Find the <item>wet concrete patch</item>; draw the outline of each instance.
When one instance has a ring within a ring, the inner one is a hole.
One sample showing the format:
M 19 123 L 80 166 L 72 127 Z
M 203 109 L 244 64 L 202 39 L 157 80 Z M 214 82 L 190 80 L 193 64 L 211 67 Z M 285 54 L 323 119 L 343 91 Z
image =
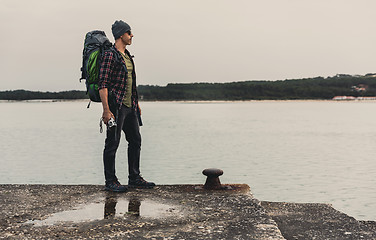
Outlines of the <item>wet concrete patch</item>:
M 29 220 L 24 223 L 27 224 L 33 224 L 34 226 L 38 226 L 62 224 L 75 223 L 94 221 L 112 218 L 126 218 L 133 217 L 150 219 L 179 217 L 183 217 L 183 212 L 181 207 L 175 205 L 162 203 L 146 199 L 145 201 L 138 198 L 132 198 L 128 199 L 124 197 L 120 198 L 113 193 L 112 196 L 108 196 L 104 199 L 98 199 L 97 201 L 86 204 L 81 204 L 76 206 L 72 209 L 55 213 L 42 220 Z

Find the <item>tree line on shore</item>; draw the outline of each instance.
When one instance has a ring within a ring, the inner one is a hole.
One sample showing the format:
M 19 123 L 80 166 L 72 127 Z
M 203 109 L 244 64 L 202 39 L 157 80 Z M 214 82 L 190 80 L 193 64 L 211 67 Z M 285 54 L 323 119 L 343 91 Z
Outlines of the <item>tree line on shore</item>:
M 325 78 L 321 77 L 278 81 L 248 81 L 225 83 L 205 83 L 169 84 L 165 86 L 142 85 L 138 86 L 138 90 L 141 100 L 148 101 L 201 100 L 283 100 L 306 99 L 331 99 L 335 96 L 376 96 L 376 76 L 372 74 L 368 74 L 364 76 L 339 75 L 332 77 Z M 22 100 L 45 99 L 59 99 L 64 100 L 83 99 L 87 99 L 86 91 L 80 91 L 76 90 L 57 92 L 47 92 L 20 90 L 14 90 L 12 91 L 0 91 L 0 100 Z
M 38 99 L 42 100 L 47 99 L 73 100 L 78 99 L 84 99 L 88 98 L 86 95 L 86 91 L 72 90 L 72 91 L 50 92 L 31 91 L 25 90 L 12 90 L 8 91 L 0 91 L 0 100 L 34 100 Z

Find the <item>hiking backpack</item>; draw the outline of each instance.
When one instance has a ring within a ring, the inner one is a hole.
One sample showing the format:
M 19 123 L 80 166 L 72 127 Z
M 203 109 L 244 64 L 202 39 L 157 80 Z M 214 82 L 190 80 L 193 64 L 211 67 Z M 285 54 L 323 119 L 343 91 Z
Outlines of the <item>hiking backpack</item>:
M 102 59 L 104 52 L 111 48 L 112 44 L 106 36 L 105 31 L 95 30 L 87 33 L 85 37 L 83 53 L 83 58 L 82 65 L 81 69 L 82 73 L 80 80 L 85 79 L 86 89 L 87 89 L 86 93 L 89 97 L 91 101 L 96 102 L 101 102 L 98 88 L 99 74 L 99 70 Z M 90 101 L 88 106 L 90 106 Z

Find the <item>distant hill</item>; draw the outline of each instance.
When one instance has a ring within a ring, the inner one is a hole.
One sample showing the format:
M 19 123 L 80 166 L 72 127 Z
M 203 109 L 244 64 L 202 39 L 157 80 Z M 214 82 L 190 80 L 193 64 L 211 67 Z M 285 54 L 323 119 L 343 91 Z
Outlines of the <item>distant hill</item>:
M 0 100 L 29 100 L 42 99 L 40 100 L 47 99 L 59 99 L 64 100 L 64 99 L 68 100 L 77 99 L 83 99 L 87 98 L 86 93 L 86 91 L 80 91 L 74 90 L 70 91 L 54 92 L 42 92 L 38 91 L 18 90 L 14 90 L 12 91 L 0 91 Z
M 360 96 L 376 96 L 376 79 L 375 75 L 358 76 L 342 75 L 338 75 L 334 77 L 326 78 L 319 77 L 315 78 L 275 81 L 249 81 L 226 83 L 202 83 L 180 84 L 169 84 L 165 87 L 155 86 L 139 86 L 139 93 L 142 100 L 261 100 L 306 99 L 331 99 L 335 96 L 341 95 Z
M 331 99 L 335 96 L 341 96 L 345 95 L 357 97 L 360 96 L 376 96 L 376 74 L 368 74 L 364 76 L 355 76 L 339 74 L 333 77 L 324 78 L 320 77 L 303 79 L 298 79 L 278 81 L 248 81 L 225 83 L 199 83 L 177 84 L 169 84 L 166 86 L 160 86 L 142 85 L 138 86 L 140 98 L 145 101 L 195 100 L 272 100 L 303 99 Z M 86 99 L 87 97 L 84 91 L 45 92 L 21 90 L 16 90 L 12 91 L 0 91 L 0 100 L 21 100 L 44 99 Z

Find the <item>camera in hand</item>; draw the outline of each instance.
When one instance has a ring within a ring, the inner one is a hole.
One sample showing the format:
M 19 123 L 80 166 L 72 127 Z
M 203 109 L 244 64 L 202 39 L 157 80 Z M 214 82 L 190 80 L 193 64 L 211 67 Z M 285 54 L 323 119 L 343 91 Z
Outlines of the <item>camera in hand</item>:
M 116 126 L 117 126 L 116 121 L 115 122 L 114 118 L 110 118 L 110 119 L 107 124 L 107 127 L 110 128 Z

